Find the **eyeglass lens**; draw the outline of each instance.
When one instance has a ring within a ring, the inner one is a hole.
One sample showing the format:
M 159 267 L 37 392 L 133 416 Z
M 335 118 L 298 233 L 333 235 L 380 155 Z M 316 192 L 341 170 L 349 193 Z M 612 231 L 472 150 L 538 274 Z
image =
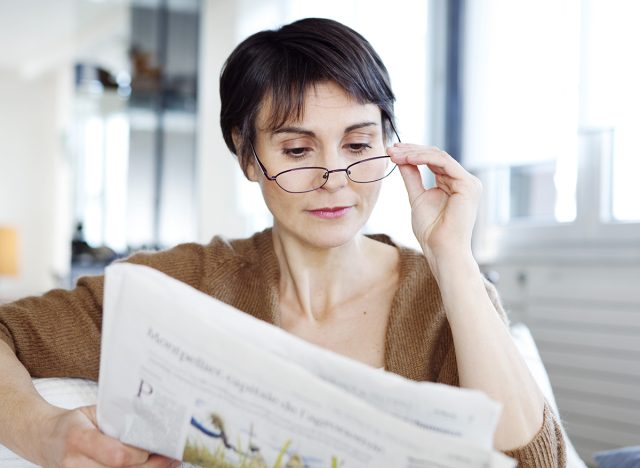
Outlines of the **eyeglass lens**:
M 337 172 L 328 173 L 328 171 L 322 168 L 299 168 L 279 174 L 276 178 L 276 181 L 280 187 L 289 192 L 305 192 L 314 190 L 323 186 L 331 176 L 342 176 Z M 391 174 L 396 167 L 387 156 L 382 156 L 360 161 L 349 166 L 346 172 L 348 177 L 353 181 L 359 183 L 370 183 L 384 178 Z

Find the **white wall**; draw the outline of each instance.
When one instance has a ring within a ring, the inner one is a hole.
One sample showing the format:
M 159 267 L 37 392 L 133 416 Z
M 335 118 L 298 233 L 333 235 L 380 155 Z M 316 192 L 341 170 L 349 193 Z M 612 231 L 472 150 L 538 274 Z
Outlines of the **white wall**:
M 83 0 L 58 0 L 54 2 L 4 2 L 0 7 L 0 122 L 0 223 L 17 226 L 20 237 L 20 276 L 13 278 L 0 277 L 0 300 L 41 293 L 57 285 L 56 278 L 68 276 L 70 259 L 70 240 L 72 236 L 72 179 L 69 137 L 73 100 L 73 62 L 92 61 L 99 57 L 104 64 L 120 64 L 126 57 L 126 31 L 129 25 L 127 2 L 87 2 Z
M 241 217 L 236 195 L 238 179 L 234 176 L 239 169 L 236 161 L 229 152 L 224 142 L 219 124 L 220 104 L 218 85 L 219 74 L 225 60 L 236 45 L 237 25 L 236 2 L 228 0 L 206 0 L 202 6 L 199 88 L 199 116 L 197 177 L 198 187 L 198 241 L 208 242 L 214 234 L 219 234 L 231 237 L 240 237 L 245 235 L 245 222 Z
M 68 93 L 64 91 L 70 86 L 70 73 L 52 72 L 41 75 L 36 79 L 28 80 L 14 72 L 0 70 L 0 224 L 14 225 L 18 230 L 20 242 L 19 253 L 20 275 L 14 278 L 0 277 L 0 298 L 13 298 L 45 291 L 56 285 L 53 275 L 66 273 L 69 255 L 69 226 L 64 221 L 70 210 L 68 166 L 64 159 L 62 127 L 65 121 Z

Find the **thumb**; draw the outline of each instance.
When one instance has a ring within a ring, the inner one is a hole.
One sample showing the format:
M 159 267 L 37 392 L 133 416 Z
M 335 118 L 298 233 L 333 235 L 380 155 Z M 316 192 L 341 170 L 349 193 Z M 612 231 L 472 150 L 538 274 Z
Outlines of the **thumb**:
M 406 188 L 408 193 L 410 204 L 412 205 L 417 198 L 424 193 L 425 189 L 423 183 L 421 174 L 417 166 L 409 164 L 397 165 L 400 171 Z

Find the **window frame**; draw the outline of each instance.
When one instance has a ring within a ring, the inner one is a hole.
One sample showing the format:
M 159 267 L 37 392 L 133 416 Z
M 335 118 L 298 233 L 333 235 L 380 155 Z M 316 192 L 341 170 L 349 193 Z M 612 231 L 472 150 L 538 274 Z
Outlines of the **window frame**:
M 611 220 L 609 215 L 610 209 L 613 155 L 611 151 L 596 151 L 592 148 L 588 148 L 579 154 L 576 193 L 576 217 L 574 221 L 565 223 L 551 221 L 547 222 L 523 219 L 512 220 L 504 224 L 498 223 L 496 206 L 499 206 L 499 197 L 509 194 L 500 193 L 505 186 L 498 181 L 496 169 L 483 169 L 476 172 L 485 188 L 474 235 L 474 250 L 476 257 L 484 262 L 491 262 L 503 257 L 534 257 L 542 253 L 554 253 L 558 258 L 573 259 L 587 257 L 626 258 L 632 261 L 640 260 L 640 221 L 627 222 Z M 583 129 L 582 133 L 591 133 L 600 129 Z M 605 147 L 612 142 L 603 141 Z

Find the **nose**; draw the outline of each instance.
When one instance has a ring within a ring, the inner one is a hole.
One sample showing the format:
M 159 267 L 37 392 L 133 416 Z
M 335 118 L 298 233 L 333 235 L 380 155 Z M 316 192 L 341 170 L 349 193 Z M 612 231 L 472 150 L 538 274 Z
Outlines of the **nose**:
M 330 192 L 334 192 L 342 188 L 348 184 L 347 169 L 336 169 L 332 170 L 328 170 L 324 177 L 328 180 L 321 188 Z
M 343 156 L 339 151 L 329 151 L 324 154 L 326 167 L 344 167 L 339 169 L 328 169 L 325 175 L 327 181 L 322 188 L 331 192 L 333 192 L 340 189 L 348 184 L 349 180 L 347 176 L 347 171 L 344 166 L 346 162 Z

